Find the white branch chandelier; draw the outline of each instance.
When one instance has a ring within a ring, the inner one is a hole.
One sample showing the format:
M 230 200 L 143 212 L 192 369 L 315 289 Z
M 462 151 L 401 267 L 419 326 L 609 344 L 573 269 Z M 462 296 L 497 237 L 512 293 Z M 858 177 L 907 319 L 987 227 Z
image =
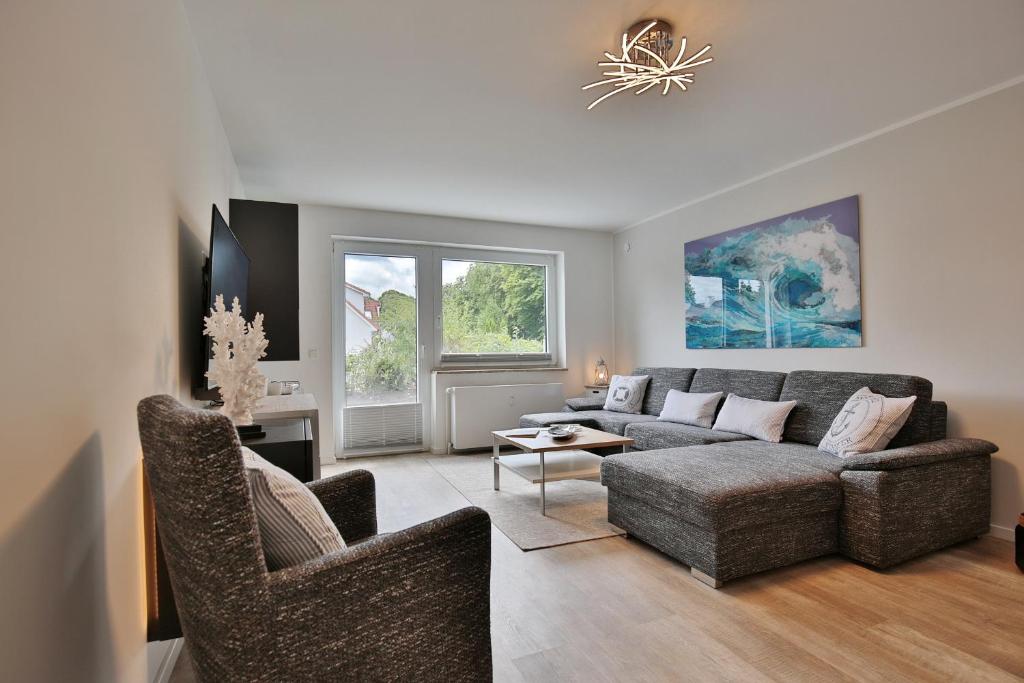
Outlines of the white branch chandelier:
M 686 37 L 682 37 L 677 55 L 672 62 L 668 61 L 673 42 L 671 35 L 672 26 L 663 20 L 656 19 L 641 21 L 633 25 L 622 35 L 620 56 L 605 51 L 606 61 L 599 62 L 598 66 L 608 69 L 601 74 L 607 78 L 582 86 L 583 91 L 607 85 L 612 89 L 596 99 L 588 106 L 588 110 L 616 94 L 632 90 L 638 95 L 658 86 L 662 87 L 661 95 L 667 95 L 674 84 L 683 91 L 694 82 L 692 69 L 712 61 L 711 56 L 701 59 L 711 48 L 710 44 L 706 45 L 698 52 L 684 60 L 687 42 Z

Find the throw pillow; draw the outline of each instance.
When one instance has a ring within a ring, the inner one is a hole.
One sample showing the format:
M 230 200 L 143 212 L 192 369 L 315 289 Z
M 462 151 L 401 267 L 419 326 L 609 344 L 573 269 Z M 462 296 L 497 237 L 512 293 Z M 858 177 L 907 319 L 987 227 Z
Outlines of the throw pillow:
M 257 517 L 260 535 L 268 569 L 275 570 L 300 564 L 345 547 L 343 539 L 320 502 L 310 489 L 289 473 L 267 461 L 249 448 L 242 447 L 243 461 Z
M 797 403 L 796 401 L 771 402 L 745 398 L 729 393 L 712 429 L 743 434 L 760 440 L 778 443 L 781 439 L 786 419 Z
M 672 389 L 667 394 L 662 412 L 657 419 L 663 421 L 686 424 L 706 428 L 711 428 L 714 422 L 715 412 L 723 394 L 722 392 L 704 393 L 690 393 Z
M 646 375 L 638 376 L 625 376 L 613 375 L 607 394 L 603 410 L 625 413 L 640 414 L 643 399 L 650 376 Z
M 911 412 L 916 396 L 904 398 L 890 398 L 874 393 L 865 386 L 853 394 L 835 419 L 819 445 L 820 450 L 842 457 L 874 452 L 883 450 L 906 422 Z

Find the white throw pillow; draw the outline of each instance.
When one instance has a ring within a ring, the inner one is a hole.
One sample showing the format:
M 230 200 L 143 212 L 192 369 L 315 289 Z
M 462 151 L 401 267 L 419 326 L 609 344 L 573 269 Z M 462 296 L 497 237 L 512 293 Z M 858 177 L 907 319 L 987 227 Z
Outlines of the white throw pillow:
M 608 390 L 603 410 L 635 414 L 640 414 L 645 391 L 651 376 L 625 376 L 613 375 Z
M 690 393 L 672 389 L 667 394 L 662 412 L 657 419 L 663 421 L 686 424 L 706 428 L 711 428 L 714 421 L 715 411 L 723 395 L 723 392 L 705 393 Z
M 257 517 L 262 544 L 268 568 L 274 570 L 297 565 L 345 547 L 343 539 L 315 494 L 291 474 L 267 461 L 249 448 L 242 447 L 243 461 Z
M 842 457 L 884 450 L 906 422 L 912 410 L 916 397 L 890 398 L 874 393 L 865 386 L 853 394 L 835 419 L 819 445 L 820 450 Z
M 796 401 L 771 402 L 745 398 L 729 393 L 712 429 L 747 435 L 760 440 L 777 443 L 781 441 L 786 419 L 797 403 Z

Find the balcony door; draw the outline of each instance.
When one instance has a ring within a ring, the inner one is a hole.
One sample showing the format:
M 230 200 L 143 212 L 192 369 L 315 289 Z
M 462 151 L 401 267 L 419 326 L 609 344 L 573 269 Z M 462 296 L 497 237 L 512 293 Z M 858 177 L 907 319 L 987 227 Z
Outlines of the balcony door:
M 423 450 L 429 439 L 430 388 L 429 381 L 432 333 L 431 272 L 433 267 L 429 249 L 412 245 L 355 241 L 335 242 L 333 278 L 334 338 L 335 453 L 342 457 Z

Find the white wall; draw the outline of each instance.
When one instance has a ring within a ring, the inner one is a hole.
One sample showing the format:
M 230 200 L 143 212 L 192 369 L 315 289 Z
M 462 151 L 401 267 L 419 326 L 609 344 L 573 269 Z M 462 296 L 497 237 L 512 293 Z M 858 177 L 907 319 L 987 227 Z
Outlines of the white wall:
M 140 451 L 135 414 L 138 399 L 157 392 L 187 395 L 189 368 L 199 331 L 201 251 L 207 248 L 212 202 L 227 210 L 227 197 L 241 195 L 241 184 L 179 0 L 94 0 L 84 3 L 49 0 L 7 0 L 0 5 L 0 320 L 2 324 L 0 431 L 3 436 L 3 466 L 0 487 L 0 681 L 142 681 L 152 669 L 146 659 L 163 651 L 146 648 Z
M 918 374 L 934 381 L 936 397 L 949 402 L 952 434 L 987 438 L 1001 446 L 993 465 L 993 521 L 1005 535 L 1024 506 L 1024 284 L 1021 262 L 1024 251 L 1021 198 L 1024 187 L 1024 85 L 1017 85 L 645 223 L 616 235 L 614 252 L 616 293 L 616 368 L 638 364 L 768 369 L 834 369 Z M 686 241 L 853 194 L 860 195 L 862 289 L 864 346 L 858 349 L 686 350 L 684 341 L 683 246 Z
M 580 392 L 599 356 L 612 356 L 612 325 L 611 234 L 601 232 L 543 227 L 420 215 L 303 205 L 299 210 L 300 252 L 300 339 L 303 361 L 262 363 L 262 371 L 272 379 L 300 379 L 304 390 L 315 394 L 321 411 L 321 453 L 326 461 L 334 451 L 331 380 L 331 236 L 363 237 L 414 240 L 469 245 L 564 251 L 564 310 L 566 318 L 565 363 L 570 371 L 559 373 L 514 373 L 521 383 L 563 381 L 570 396 Z M 433 425 L 433 449 L 444 449 L 442 425 Z M 510 383 L 504 375 L 495 375 L 489 383 Z M 310 358 L 310 349 L 315 349 L 316 358 Z

